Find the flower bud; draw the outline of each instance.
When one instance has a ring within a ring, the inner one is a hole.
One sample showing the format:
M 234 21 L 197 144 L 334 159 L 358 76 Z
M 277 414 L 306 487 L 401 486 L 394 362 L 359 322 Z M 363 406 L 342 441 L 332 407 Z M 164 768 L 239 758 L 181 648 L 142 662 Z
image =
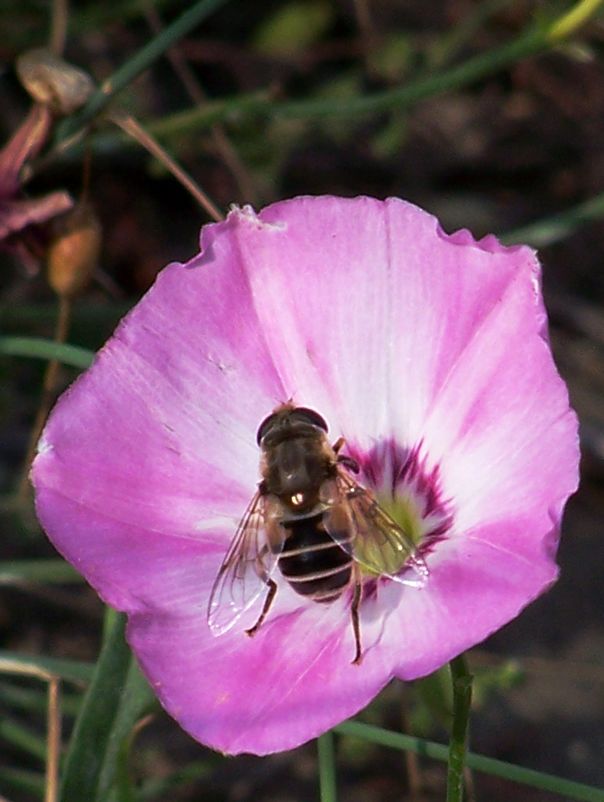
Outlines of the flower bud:
M 37 48 L 26 51 L 17 59 L 16 70 L 21 83 L 35 101 L 49 106 L 55 114 L 68 115 L 80 108 L 88 99 L 95 88 L 93 80 L 85 71 L 68 63 L 45 48 Z
M 82 202 L 55 224 L 54 236 L 48 250 L 48 280 L 50 285 L 59 296 L 71 299 L 84 290 L 91 278 L 98 261 L 102 238 L 102 233 L 100 223 L 92 207 L 87 202 Z

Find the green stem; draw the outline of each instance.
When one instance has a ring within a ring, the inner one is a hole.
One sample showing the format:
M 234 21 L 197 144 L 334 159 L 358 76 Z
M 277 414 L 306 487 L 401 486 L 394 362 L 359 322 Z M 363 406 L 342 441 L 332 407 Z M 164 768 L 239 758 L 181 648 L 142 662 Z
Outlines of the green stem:
M 466 765 L 471 769 L 504 779 L 544 790 L 566 797 L 587 802 L 604 802 L 604 789 L 599 788 L 568 780 L 562 777 L 533 770 L 499 760 L 468 752 L 466 756 Z M 388 747 L 404 751 L 411 751 L 419 755 L 444 762 L 449 760 L 449 748 L 445 745 L 366 724 L 358 721 L 347 721 L 335 727 L 334 732 L 359 738 Z
M 94 352 L 76 346 L 36 337 L 20 337 L 6 336 L 0 338 L 0 355 L 20 356 L 47 360 L 52 359 L 74 367 L 83 369 L 89 367 L 94 357 Z
M 57 133 L 59 140 L 70 137 L 94 118 L 111 101 L 114 96 L 126 87 L 160 57 L 176 42 L 189 33 L 203 20 L 229 0 L 200 0 L 164 29 L 111 76 L 101 84 L 99 88 L 90 98 L 79 114 L 66 120 L 58 129 Z
M 145 124 L 152 133 L 159 135 L 180 126 L 195 127 L 200 130 L 230 119 L 241 119 L 261 115 L 277 118 L 297 118 L 360 117 L 391 110 L 402 110 L 425 98 L 438 95 L 450 90 L 457 89 L 488 76 L 522 59 L 539 53 L 568 38 L 596 12 L 604 0 L 581 0 L 573 8 L 551 22 L 533 27 L 518 38 L 506 43 L 500 47 L 478 55 L 457 66 L 449 67 L 401 87 L 351 98 L 275 102 L 269 93 L 256 93 L 211 101 L 203 106 Z M 84 108 L 57 128 L 55 148 L 30 173 L 75 143 L 77 133 L 101 111 L 114 96 L 201 20 L 228 0 L 201 0 L 128 61 L 93 94 Z
M 166 135 L 170 132 L 194 127 L 198 130 L 206 129 L 217 123 L 232 119 L 239 120 L 253 116 L 263 115 L 279 119 L 313 119 L 335 117 L 360 117 L 395 109 L 400 111 L 427 97 L 435 96 L 449 90 L 456 89 L 487 76 L 521 59 L 538 53 L 549 46 L 547 32 L 540 27 L 498 48 L 478 55 L 455 67 L 449 67 L 401 87 L 350 98 L 331 97 L 327 99 L 276 102 L 267 93 L 254 93 L 210 101 L 205 105 L 146 123 L 147 128 L 158 136 Z M 108 142 L 109 138 L 104 136 L 103 141 Z M 61 139 L 66 136 L 61 130 Z
M 24 560 L 12 560 L 0 561 L 0 586 L 9 585 L 18 585 L 24 583 L 36 583 L 65 584 L 82 583 L 83 579 L 68 563 L 61 559 L 50 558 L 46 559 Z
M 530 31 L 523 36 L 505 44 L 499 48 L 478 55 L 455 67 L 451 67 L 413 82 L 402 87 L 348 99 L 331 98 L 317 101 L 296 101 L 273 105 L 270 111 L 274 116 L 288 118 L 296 117 L 315 118 L 335 116 L 358 116 L 383 112 L 393 109 L 401 110 L 425 98 L 438 95 L 450 90 L 461 87 L 497 71 L 525 57 L 536 54 L 546 47 L 547 39 L 543 31 L 539 29 Z
M 596 12 L 604 0 L 580 0 L 569 11 L 562 15 L 554 24 L 549 26 L 549 33 L 548 37 L 551 42 L 557 42 L 566 39 L 587 22 Z
M 537 248 L 547 246 L 560 241 L 572 235 L 580 226 L 593 220 L 601 219 L 604 215 L 604 192 L 560 212 L 533 222 L 500 236 L 500 240 L 505 244 L 526 243 Z
M 358 115 L 385 111 L 392 108 L 400 109 L 427 97 L 437 95 L 473 82 L 522 59 L 550 48 L 552 44 L 567 39 L 595 13 L 604 0 L 581 0 L 572 9 L 551 22 L 536 26 L 519 37 L 497 48 L 478 55 L 457 66 L 453 66 L 399 88 L 351 99 L 340 100 L 333 98 L 325 100 L 292 102 L 273 106 L 272 112 L 282 117 L 319 117 L 346 114 Z
M 453 718 L 449 749 L 446 802 L 463 802 L 464 771 L 466 754 L 468 728 L 471 702 L 472 680 L 464 655 L 460 655 L 449 663 L 450 667 L 453 689 Z
M 332 730 L 321 735 L 317 740 L 318 756 L 319 764 L 320 798 L 321 802 L 336 802 L 337 798 L 334 741 L 334 736 Z

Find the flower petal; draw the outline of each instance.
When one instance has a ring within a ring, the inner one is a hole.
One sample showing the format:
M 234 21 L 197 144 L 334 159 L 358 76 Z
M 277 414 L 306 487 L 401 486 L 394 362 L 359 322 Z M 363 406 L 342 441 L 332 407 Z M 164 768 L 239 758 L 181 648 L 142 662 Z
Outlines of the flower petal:
M 33 470 L 40 519 L 59 550 L 79 568 L 108 602 L 130 614 L 129 639 L 165 707 L 198 739 L 224 751 L 265 753 L 292 747 L 316 735 L 366 704 L 394 673 L 407 678 L 426 674 L 509 620 L 556 578 L 554 557 L 563 502 L 577 484 L 576 422 L 544 339 L 545 324 L 534 255 L 526 248 L 506 249 L 491 237 L 475 243 L 468 231 L 446 236 L 432 216 L 400 200 L 303 198 L 270 206 L 257 215 L 246 208 L 232 212 L 226 222 L 203 228 L 202 253 L 185 265 L 172 264 L 119 328 L 90 369 L 59 402 L 45 430 Z M 363 664 L 350 665 L 355 652 L 348 593 L 326 606 L 300 597 L 276 571 L 279 592 L 266 620 L 252 639 L 243 630 L 257 621 L 258 609 L 247 610 L 234 628 L 214 638 L 205 619 L 209 592 L 237 523 L 259 480 L 256 427 L 276 404 L 290 399 L 318 410 L 331 423 L 331 438 L 343 433 L 360 454 L 416 450 L 438 489 L 453 525 L 426 556 L 431 575 L 421 591 L 386 581 L 368 583 L 360 611 Z
M 17 200 L 0 200 L 0 241 L 19 232 L 30 225 L 43 223 L 73 208 L 74 202 L 71 196 L 66 191 L 57 191 L 35 199 Z
M 577 487 L 579 451 L 576 414 L 569 407 L 567 391 L 555 368 L 549 347 L 544 337 L 545 317 L 538 286 L 538 263 L 530 251 L 523 249 L 510 258 L 516 265 L 515 277 L 476 330 L 472 341 L 452 367 L 423 430 L 423 446 L 433 462 L 439 464 L 443 495 L 454 500 L 455 526 L 461 531 L 483 524 L 526 515 L 529 532 L 542 531 L 550 527 L 552 511 L 558 521 L 564 502 Z
M 493 238 L 477 244 L 467 233 L 460 248 L 459 236 L 445 236 L 435 218 L 413 205 L 393 198 L 383 202 L 365 197 L 350 199 L 309 197 L 273 204 L 256 216 L 245 210 L 238 212 L 238 227 L 231 229 L 247 271 L 265 337 L 286 392 L 317 408 L 360 448 L 369 448 L 375 440 L 395 434 L 401 442 L 415 443 L 421 437 L 425 417 L 449 371 L 515 276 L 518 260 L 510 257 L 517 249 L 505 249 Z
M 396 675 L 403 679 L 413 679 L 430 673 L 471 646 L 475 645 L 512 619 L 529 603 L 550 586 L 557 579 L 558 570 L 552 559 L 552 548 L 557 536 L 557 526 L 536 536 L 530 520 L 517 519 L 484 526 L 445 541 L 428 558 L 430 576 L 425 588 L 419 591 L 403 588 L 404 598 L 391 602 L 394 611 L 388 621 L 383 643 L 399 645 Z M 384 586 L 384 595 L 401 593 L 400 589 L 393 586 Z M 389 604 L 386 597 L 381 603 Z
M 77 502 L 59 490 L 42 487 L 37 492 L 37 507 L 40 520 L 46 531 L 62 554 L 82 573 L 105 601 L 119 610 L 131 613 L 152 610 L 157 614 L 196 613 L 204 626 L 207 597 L 202 596 L 200 587 L 213 579 L 224 551 L 223 547 L 210 539 L 204 541 L 187 537 L 167 536 L 141 527 L 116 520 L 109 511 L 93 511 L 84 503 Z
M 0 151 L 0 199 L 9 198 L 18 192 L 20 185 L 19 173 L 26 161 L 35 157 L 41 149 L 46 141 L 52 124 L 52 114 L 48 106 L 36 103 L 31 108 L 27 116 L 13 135 Z
M 252 639 L 239 630 L 232 630 L 215 639 L 208 633 L 207 624 L 196 616 L 165 616 L 138 614 L 131 617 L 128 638 L 163 705 L 189 733 L 202 742 L 229 754 L 244 752 L 264 754 L 292 748 L 320 734 L 365 706 L 392 676 L 392 669 L 379 649 L 368 651 L 361 665 L 353 665 L 354 645 L 348 607 L 341 600 L 329 605 L 308 604 L 295 613 L 271 617 Z
M 259 421 L 284 395 L 259 329 L 248 284 L 235 255 L 228 250 L 228 238 L 218 236 L 222 226 L 209 228 L 204 256 L 184 265 L 174 264 L 161 273 L 154 287 L 125 319 L 90 368 L 58 402 L 45 430 L 33 469 L 33 482 L 37 488 L 53 488 L 92 511 L 110 511 L 113 519 L 173 536 L 199 537 L 207 520 L 213 522 L 217 515 L 224 519 L 224 531 L 232 534 L 258 480 L 258 457 L 254 436 Z M 61 549 L 63 534 L 57 531 L 55 541 Z

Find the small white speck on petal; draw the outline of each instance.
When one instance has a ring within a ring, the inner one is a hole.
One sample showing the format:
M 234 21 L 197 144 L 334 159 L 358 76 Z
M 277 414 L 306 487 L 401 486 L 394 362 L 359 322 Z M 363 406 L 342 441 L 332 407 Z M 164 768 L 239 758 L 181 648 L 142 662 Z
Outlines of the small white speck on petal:
M 43 435 L 39 440 L 37 446 L 36 453 L 39 455 L 46 454 L 51 452 L 53 448 L 52 444 L 46 440 Z
M 238 218 L 243 222 L 253 225 L 257 230 L 274 231 L 284 231 L 288 226 L 284 223 L 267 223 L 260 219 L 251 205 L 247 204 L 241 207 L 233 203 L 230 207 L 229 217 L 234 216 Z

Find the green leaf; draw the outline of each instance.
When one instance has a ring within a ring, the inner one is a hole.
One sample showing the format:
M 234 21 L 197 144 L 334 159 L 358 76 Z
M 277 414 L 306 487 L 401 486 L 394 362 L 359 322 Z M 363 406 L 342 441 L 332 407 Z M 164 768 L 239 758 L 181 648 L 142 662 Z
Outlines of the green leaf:
M 120 802 L 128 802 L 135 797 L 129 774 L 129 758 L 133 735 L 133 726 L 147 713 L 154 709 L 157 703 L 147 681 L 142 674 L 135 659 L 131 658 L 130 665 L 120 705 L 107 743 L 107 747 L 99 780 L 99 789 L 96 800 L 104 802 L 113 788 L 118 787 Z
M 329 27 L 333 18 L 333 8 L 331 4 L 322 0 L 296 0 L 278 8 L 276 12 L 258 28 L 253 38 L 253 45 L 257 51 L 270 56 L 286 56 L 298 53 L 320 39 Z
M 525 673 L 517 660 L 509 659 L 496 666 L 489 666 L 473 669 L 474 676 L 473 695 L 473 708 L 479 708 L 485 705 L 493 695 L 504 692 L 521 684 L 525 678 Z
M 370 68 L 384 80 L 391 82 L 401 82 L 412 64 L 415 55 L 413 39 L 408 32 L 397 32 L 386 35 L 380 43 L 380 47 L 370 54 Z
M 76 346 L 36 337 L 21 337 L 5 336 L 0 338 L 0 354 L 33 358 L 38 358 L 46 360 L 55 360 L 74 367 L 83 369 L 89 367 L 94 357 L 94 353 L 86 349 Z
M 60 799 L 64 802 L 72 802 L 76 799 L 99 802 L 105 800 L 116 780 L 118 769 L 118 756 L 123 743 L 144 711 L 151 704 L 152 694 L 136 666 L 124 638 L 126 621 L 124 616 L 108 609 L 106 615 L 103 644 L 93 677 L 72 735 L 66 759 Z

